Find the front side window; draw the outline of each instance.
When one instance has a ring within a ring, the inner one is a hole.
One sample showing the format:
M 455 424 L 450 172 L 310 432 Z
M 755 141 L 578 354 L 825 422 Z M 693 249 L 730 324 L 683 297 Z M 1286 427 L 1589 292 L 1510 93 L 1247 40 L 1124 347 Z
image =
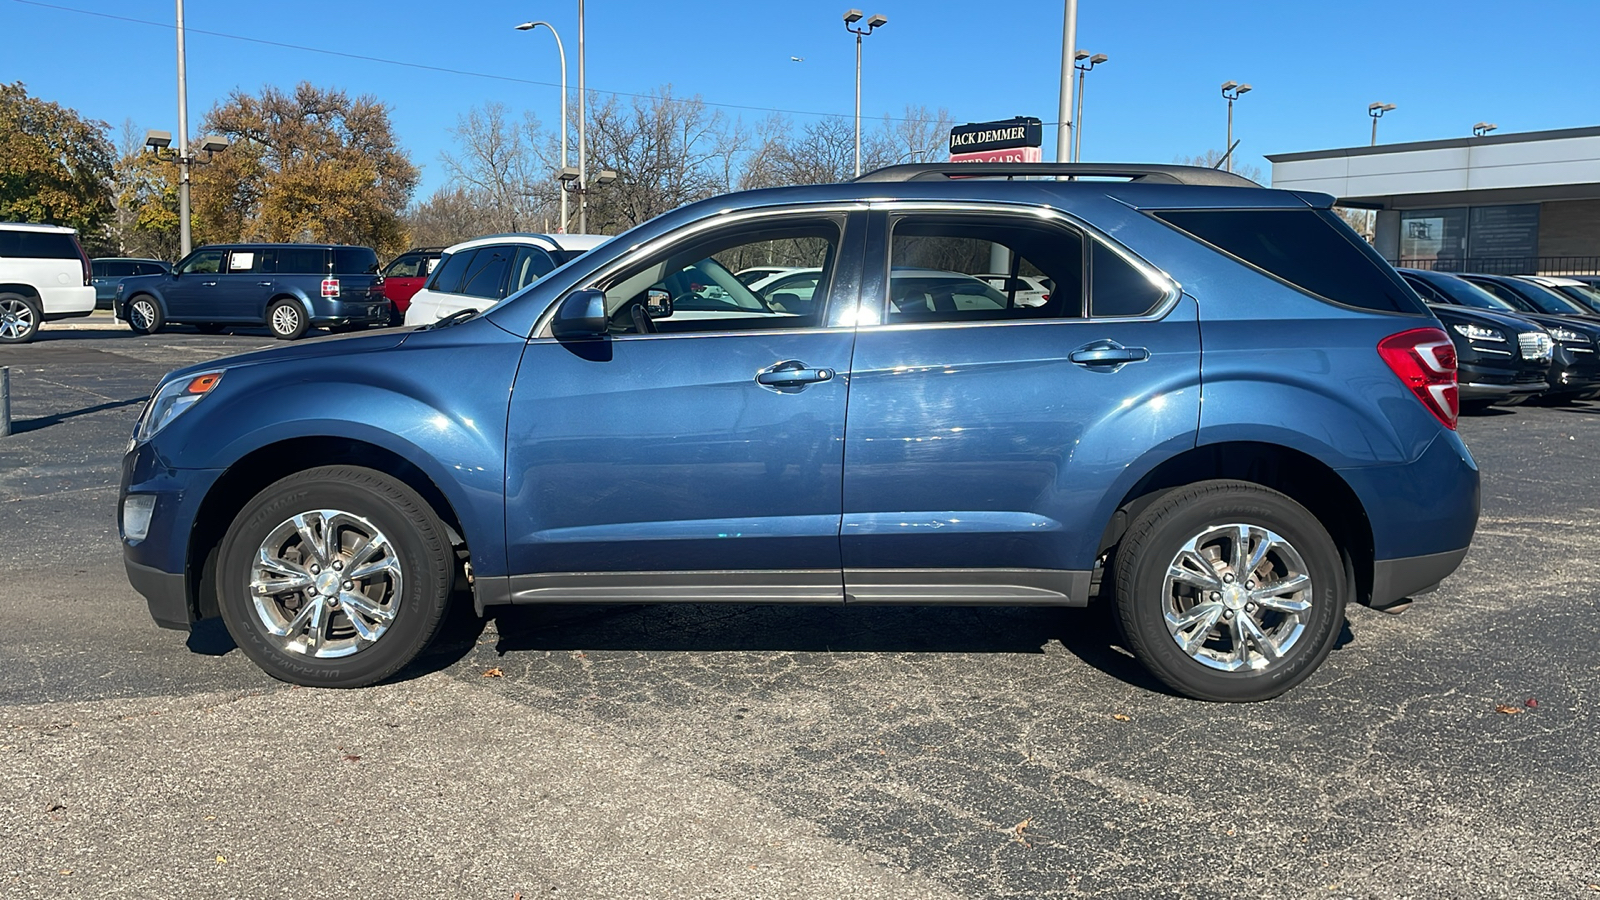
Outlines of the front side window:
M 180 274 L 215 274 L 219 272 L 226 251 L 220 250 L 202 250 L 195 253 L 185 261 L 180 270 Z
M 388 278 L 419 277 L 423 272 L 423 266 L 424 256 L 413 254 L 403 256 L 391 262 L 382 272 Z
M 842 232 L 841 223 L 830 218 L 774 224 L 754 224 L 672 248 L 663 255 L 627 270 L 603 284 L 613 334 L 667 333 L 815 327 L 822 324 L 826 294 Z M 792 292 L 781 298 L 755 292 L 735 274 L 759 264 L 810 269 L 815 279 L 805 299 Z
M 905 216 L 893 221 L 887 323 L 997 321 L 1048 318 L 1073 318 L 1083 316 L 1084 236 L 1075 229 L 1059 225 L 988 216 Z M 1046 292 L 1031 286 L 1047 282 L 1059 288 Z
M 512 267 L 511 281 L 508 286 L 507 294 L 515 293 L 526 287 L 556 268 L 556 263 L 542 248 L 526 246 L 518 249 Z

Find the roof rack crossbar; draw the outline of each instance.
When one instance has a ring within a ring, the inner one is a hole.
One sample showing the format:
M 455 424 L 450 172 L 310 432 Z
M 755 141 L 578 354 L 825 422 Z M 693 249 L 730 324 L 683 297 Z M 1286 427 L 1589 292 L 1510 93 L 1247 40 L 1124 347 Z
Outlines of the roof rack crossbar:
M 1237 174 L 1201 167 L 1164 164 L 1038 163 L 953 163 L 894 164 L 859 176 L 855 182 L 876 182 L 942 181 L 962 177 L 1002 177 L 1010 179 L 1023 177 L 1064 176 L 1096 178 L 1124 178 L 1131 182 L 1242 187 L 1261 187 L 1257 183 Z

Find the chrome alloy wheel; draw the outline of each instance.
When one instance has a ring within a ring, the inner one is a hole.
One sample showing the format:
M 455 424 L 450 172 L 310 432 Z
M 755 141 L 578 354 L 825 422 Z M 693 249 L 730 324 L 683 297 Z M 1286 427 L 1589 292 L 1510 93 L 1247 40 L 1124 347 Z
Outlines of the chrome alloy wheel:
M 321 658 L 348 657 L 377 642 L 393 623 L 403 596 L 403 573 L 396 551 L 386 538 L 368 519 L 340 510 L 314 510 L 298 514 L 276 527 L 260 545 L 250 571 L 249 591 L 258 620 L 285 651 Z
M 1213 526 L 1188 540 L 1169 564 L 1162 591 L 1164 618 L 1169 634 L 1183 651 L 1200 664 L 1223 671 L 1262 670 L 1278 661 L 1301 639 L 1313 600 L 1313 585 L 1306 564 L 1297 550 L 1283 537 L 1260 526 L 1239 523 Z
M 274 331 L 280 334 L 291 335 L 297 331 L 300 325 L 300 311 L 294 306 L 287 304 L 281 304 L 273 312 L 271 325 Z
M 33 310 L 29 304 L 20 298 L 0 298 L 0 339 L 20 340 L 27 337 L 36 327 Z
M 156 309 L 153 301 L 146 298 L 141 298 L 133 303 L 129 310 L 130 323 L 138 330 L 146 331 L 153 327 L 156 317 Z

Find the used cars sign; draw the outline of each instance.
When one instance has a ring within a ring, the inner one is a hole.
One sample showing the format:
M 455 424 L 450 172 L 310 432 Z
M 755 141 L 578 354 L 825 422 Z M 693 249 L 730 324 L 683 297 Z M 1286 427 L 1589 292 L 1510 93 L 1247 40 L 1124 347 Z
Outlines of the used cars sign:
M 951 162 L 1041 162 L 1042 126 L 1041 120 L 1035 117 L 1015 117 L 1009 120 L 965 124 L 952 128 L 949 141 Z

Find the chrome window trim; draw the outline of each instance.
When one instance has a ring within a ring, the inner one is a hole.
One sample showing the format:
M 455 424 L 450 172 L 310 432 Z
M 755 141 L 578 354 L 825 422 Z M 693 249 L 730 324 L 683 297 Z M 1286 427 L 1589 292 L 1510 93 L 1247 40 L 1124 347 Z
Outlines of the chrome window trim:
M 1028 319 L 1024 320 L 987 320 L 945 323 L 888 323 L 860 324 L 857 329 L 906 329 L 950 325 L 961 327 L 1028 324 L 1057 324 L 1075 322 L 1138 322 L 1157 321 L 1169 315 L 1184 292 L 1181 285 L 1174 278 L 1082 218 L 1048 205 L 999 201 L 975 202 L 876 200 L 869 203 L 871 209 L 892 214 L 925 213 L 972 215 L 1030 216 L 1056 224 L 1064 224 L 1080 231 L 1088 238 L 1102 244 L 1166 292 L 1162 300 L 1148 313 L 1138 316 L 1092 316 L 1092 290 L 1084 292 L 1084 316 Z M 888 227 L 885 236 L 886 246 L 884 280 L 885 292 L 878 312 L 886 316 L 888 301 L 888 288 L 893 266 L 892 249 L 893 229 Z M 1085 277 L 1084 288 L 1093 288 L 1089 277 Z
M 554 339 L 550 331 L 550 323 L 562 301 L 572 290 L 597 289 L 601 282 L 661 251 L 715 229 L 757 219 L 777 220 L 800 217 L 847 217 L 851 212 L 866 212 L 870 206 L 865 200 L 816 204 L 803 204 L 735 210 L 727 209 L 626 249 L 621 255 L 560 293 L 540 315 L 533 330 L 533 340 Z M 737 334 L 758 333 L 753 329 L 733 329 L 726 331 L 691 332 L 675 335 L 655 335 L 662 337 L 676 337 L 705 334 Z M 836 256 L 842 255 L 848 223 L 842 222 Z M 763 329 L 784 332 L 821 330 L 817 328 Z M 836 272 L 829 272 L 829 286 L 830 292 Z

